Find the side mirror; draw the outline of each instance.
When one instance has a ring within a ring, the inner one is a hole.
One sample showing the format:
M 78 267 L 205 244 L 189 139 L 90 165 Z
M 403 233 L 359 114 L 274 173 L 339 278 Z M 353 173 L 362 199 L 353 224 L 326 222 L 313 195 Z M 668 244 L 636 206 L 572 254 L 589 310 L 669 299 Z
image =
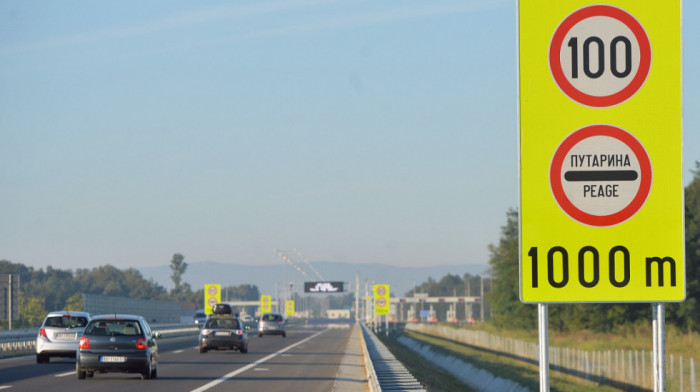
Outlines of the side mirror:
M 161 332 L 155 331 L 157 332 L 153 332 L 153 338 L 161 338 L 162 334 L 161 336 Z

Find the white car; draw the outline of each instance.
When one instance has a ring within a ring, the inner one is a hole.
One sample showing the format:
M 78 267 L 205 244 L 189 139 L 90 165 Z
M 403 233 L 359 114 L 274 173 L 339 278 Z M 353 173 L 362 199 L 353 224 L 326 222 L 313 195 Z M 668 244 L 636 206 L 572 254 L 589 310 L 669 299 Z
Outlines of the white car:
M 90 313 L 71 311 L 59 311 L 49 313 L 44 320 L 38 334 L 36 342 L 36 359 L 37 363 L 48 363 L 51 357 L 74 357 L 79 346 L 79 342 L 85 328 L 90 320 Z

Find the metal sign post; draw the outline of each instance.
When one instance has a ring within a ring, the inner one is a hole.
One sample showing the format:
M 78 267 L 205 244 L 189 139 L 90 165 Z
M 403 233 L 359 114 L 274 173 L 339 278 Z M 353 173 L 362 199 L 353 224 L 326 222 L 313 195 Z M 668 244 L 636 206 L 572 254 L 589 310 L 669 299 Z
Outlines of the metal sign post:
M 654 392 L 666 392 L 666 374 L 665 351 L 665 305 L 662 303 L 653 303 L 652 308 L 653 347 L 654 368 L 653 370 L 654 378 Z
M 548 305 L 544 303 L 538 303 L 538 319 L 539 341 L 539 364 L 540 386 L 540 392 L 549 392 L 549 362 L 548 353 L 549 349 L 548 338 Z

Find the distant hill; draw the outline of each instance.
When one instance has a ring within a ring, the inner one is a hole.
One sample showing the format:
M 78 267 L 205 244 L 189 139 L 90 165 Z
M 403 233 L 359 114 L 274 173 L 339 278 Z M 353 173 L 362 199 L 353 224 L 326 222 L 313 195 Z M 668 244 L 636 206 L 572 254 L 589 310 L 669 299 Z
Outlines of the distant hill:
M 360 284 L 360 292 L 364 293 L 365 281 L 390 284 L 392 293 L 397 296 L 402 296 L 413 288 L 414 283 L 419 285 L 431 278 L 438 281 L 445 275 L 450 274 L 462 276 L 467 273 L 474 275 L 484 275 L 489 266 L 482 264 L 442 265 L 423 267 L 403 267 L 384 264 L 360 264 L 324 261 L 310 263 L 327 281 L 342 281 L 346 283 L 346 291 L 354 291 L 356 274 L 359 274 Z M 297 286 L 306 281 L 317 281 L 310 268 L 302 265 L 307 272 L 307 277 L 285 264 L 255 266 L 207 261 L 189 263 L 183 278 L 195 290 L 203 288 L 205 284 L 218 283 L 223 287 L 245 284 L 255 284 L 262 294 L 276 295 L 276 285 L 292 280 Z M 162 266 L 141 268 L 140 271 L 145 279 L 151 279 L 168 289 L 172 288 L 171 271 L 168 264 Z

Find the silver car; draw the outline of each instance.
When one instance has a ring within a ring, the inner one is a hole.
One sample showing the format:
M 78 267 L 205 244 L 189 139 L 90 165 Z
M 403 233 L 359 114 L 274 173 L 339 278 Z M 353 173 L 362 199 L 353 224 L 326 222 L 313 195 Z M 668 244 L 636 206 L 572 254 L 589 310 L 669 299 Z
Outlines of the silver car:
M 264 335 L 282 335 L 282 337 L 286 337 L 286 332 L 285 323 L 284 319 L 282 315 L 278 313 L 269 313 L 263 315 L 260 319 L 258 326 L 258 336 L 261 337 Z
M 58 311 L 49 313 L 44 320 L 39 330 L 36 342 L 36 359 L 37 363 L 49 363 L 50 357 L 75 357 L 79 342 L 85 328 L 90 320 L 90 313 L 71 311 Z

